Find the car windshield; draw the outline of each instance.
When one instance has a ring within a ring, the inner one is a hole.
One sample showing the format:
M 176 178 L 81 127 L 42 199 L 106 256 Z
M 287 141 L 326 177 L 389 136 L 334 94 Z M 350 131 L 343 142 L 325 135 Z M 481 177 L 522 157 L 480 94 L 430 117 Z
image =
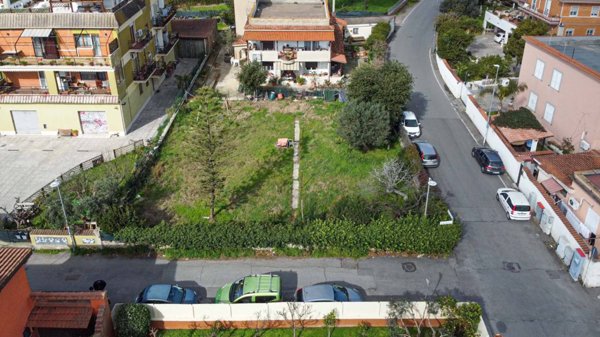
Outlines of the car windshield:
M 515 205 L 515 210 L 521 212 L 529 212 L 530 210 L 530 206 L 526 205 L 517 205 L 516 207 Z
M 243 294 L 243 283 L 244 285 L 243 279 L 232 284 L 230 291 L 230 302 L 233 302 Z
M 182 288 L 178 287 L 172 286 L 169 293 L 168 300 L 169 302 L 176 303 L 182 303 L 183 301 L 184 295 L 184 291 Z
M 491 161 L 490 164 L 490 166 L 496 167 L 500 167 L 503 166 L 502 162 L 495 161 Z
M 418 125 L 418 124 L 417 120 L 411 119 L 406 119 L 405 122 L 405 126 L 410 127 L 417 127 Z
M 346 289 L 341 287 L 335 286 L 333 286 L 334 296 L 334 300 L 337 301 L 348 301 L 348 294 Z

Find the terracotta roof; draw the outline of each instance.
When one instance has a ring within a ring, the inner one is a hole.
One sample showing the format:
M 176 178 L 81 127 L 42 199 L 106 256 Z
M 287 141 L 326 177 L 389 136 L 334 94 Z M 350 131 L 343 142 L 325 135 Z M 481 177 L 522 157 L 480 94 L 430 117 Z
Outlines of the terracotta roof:
M 68 231 L 65 229 L 34 229 L 30 231 L 30 235 L 68 235 Z
M 536 156 L 534 154 L 533 158 L 540 163 L 540 167 L 546 172 L 553 175 L 557 179 L 567 186 L 571 186 L 574 172 L 587 170 L 600 169 L 600 152 L 596 150 L 593 151 L 573 154 L 568 154 L 562 155 L 556 154 Z
M 174 32 L 178 33 L 180 38 L 189 39 L 205 39 L 216 34 L 217 28 L 217 19 L 176 19 L 171 22 L 171 27 Z
M 243 38 L 245 40 L 272 41 L 334 41 L 335 39 L 333 31 L 245 31 Z
M 344 27 L 346 27 L 348 23 L 347 20 L 335 17 L 335 23 L 343 28 Z
M 19 269 L 22 266 L 26 263 L 28 259 L 31 254 L 31 249 L 25 248 L 0 248 L 0 289 L 1 291 Z
M 246 31 L 334 31 L 334 25 L 313 26 L 301 25 L 255 25 L 247 24 L 244 29 Z
M 120 26 L 114 13 L 1 13 L 0 29 L 15 29 L 38 28 L 67 29 L 96 28 L 100 29 L 103 28 L 115 29 Z
M 119 104 L 118 96 L 106 95 L 0 95 L 0 103 L 25 104 L 38 104 L 36 103 L 45 104 L 45 103 L 52 104 Z
M 528 140 L 538 140 L 554 136 L 551 132 L 545 131 L 541 131 L 533 129 L 515 129 L 503 127 L 497 127 L 503 134 L 510 143 L 513 144 L 519 145 L 523 143 Z
M 27 327 L 34 328 L 55 328 L 78 329 L 84 329 L 88 327 L 93 314 L 93 310 L 90 306 L 88 302 L 82 304 L 65 302 L 50 302 L 37 304 L 32 310 L 28 318 Z

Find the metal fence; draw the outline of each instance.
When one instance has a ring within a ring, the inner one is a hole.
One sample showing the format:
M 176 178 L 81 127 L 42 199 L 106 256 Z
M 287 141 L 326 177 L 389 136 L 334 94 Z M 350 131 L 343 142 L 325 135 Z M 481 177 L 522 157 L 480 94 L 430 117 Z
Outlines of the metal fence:
M 70 180 L 82 172 L 95 167 L 105 162 L 108 162 L 128 153 L 132 152 L 137 149 L 145 146 L 143 140 L 136 140 L 129 144 L 119 148 L 115 149 L 110 152 L 99 155 L 83 162 L 58 176 L 55 180 L 59 180 L 61 182 L 65 182 Z M 53 189 L 50 186 L 51 182 L 46 185 L 21 202 L 33 202 L 41 195 L 48 193 Z
M 326 101 L 331 101 L 342 100 L 345 96 L 344 90 L 340 89 L 336 89 L 330 88 L 314 90 L 298 90 L 290 87 L 280 86 L 276 86 L 274 87 L 263 87 L 258 90 L 258 97 L 262 97 L 273 100 L 277 94 L 283 94 L 283 96 L 287 98 L 290 97 L 302 98 L 307 97 L 314 97 L 321 98 Z

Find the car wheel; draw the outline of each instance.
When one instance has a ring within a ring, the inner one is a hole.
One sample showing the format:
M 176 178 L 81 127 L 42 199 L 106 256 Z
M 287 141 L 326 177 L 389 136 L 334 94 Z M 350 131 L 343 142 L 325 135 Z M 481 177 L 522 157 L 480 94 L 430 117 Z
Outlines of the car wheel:
M 499 197 L 497 193 L 495 196 L 495 197 L 497 201 L 499 201 Z
M 508 220 L 511 220 L 510 214 L 508 211 L 506 214 Z

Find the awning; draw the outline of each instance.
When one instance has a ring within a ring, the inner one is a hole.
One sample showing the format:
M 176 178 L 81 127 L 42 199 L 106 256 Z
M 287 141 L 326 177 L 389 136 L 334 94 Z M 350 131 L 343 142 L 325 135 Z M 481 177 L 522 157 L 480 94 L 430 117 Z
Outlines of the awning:
M 563 188 L 554 178 L 550 178 L 548 179 L 541 182 L 541 183 L 546 190 L 551 194 L 555 194 L 560 191 L 564 189 Z
M 22 33 L 21 37 L 49 37 L 53 29 L 49 28 L 45 28 L 43 29 L 24 29 L 23 33 Z
M 92 307 L 87 306 L 76 306 L 60 303 L 34 307 L 29 316 L 27 324 L 27 327 L 34 328 L 52 328 L 75 329 L 84 329 L 88 327 L 93 313 Z
M 2 55 L 16 55 L 20 53 L 20 51 L 18 50 L 4 50 L 2 53 Z
M 289 70 L 296 71 L 300 70 L 299 63 L 300 62 L 294 62 L 288 63 L 284 62 L 280 62 L 280 70 Z

